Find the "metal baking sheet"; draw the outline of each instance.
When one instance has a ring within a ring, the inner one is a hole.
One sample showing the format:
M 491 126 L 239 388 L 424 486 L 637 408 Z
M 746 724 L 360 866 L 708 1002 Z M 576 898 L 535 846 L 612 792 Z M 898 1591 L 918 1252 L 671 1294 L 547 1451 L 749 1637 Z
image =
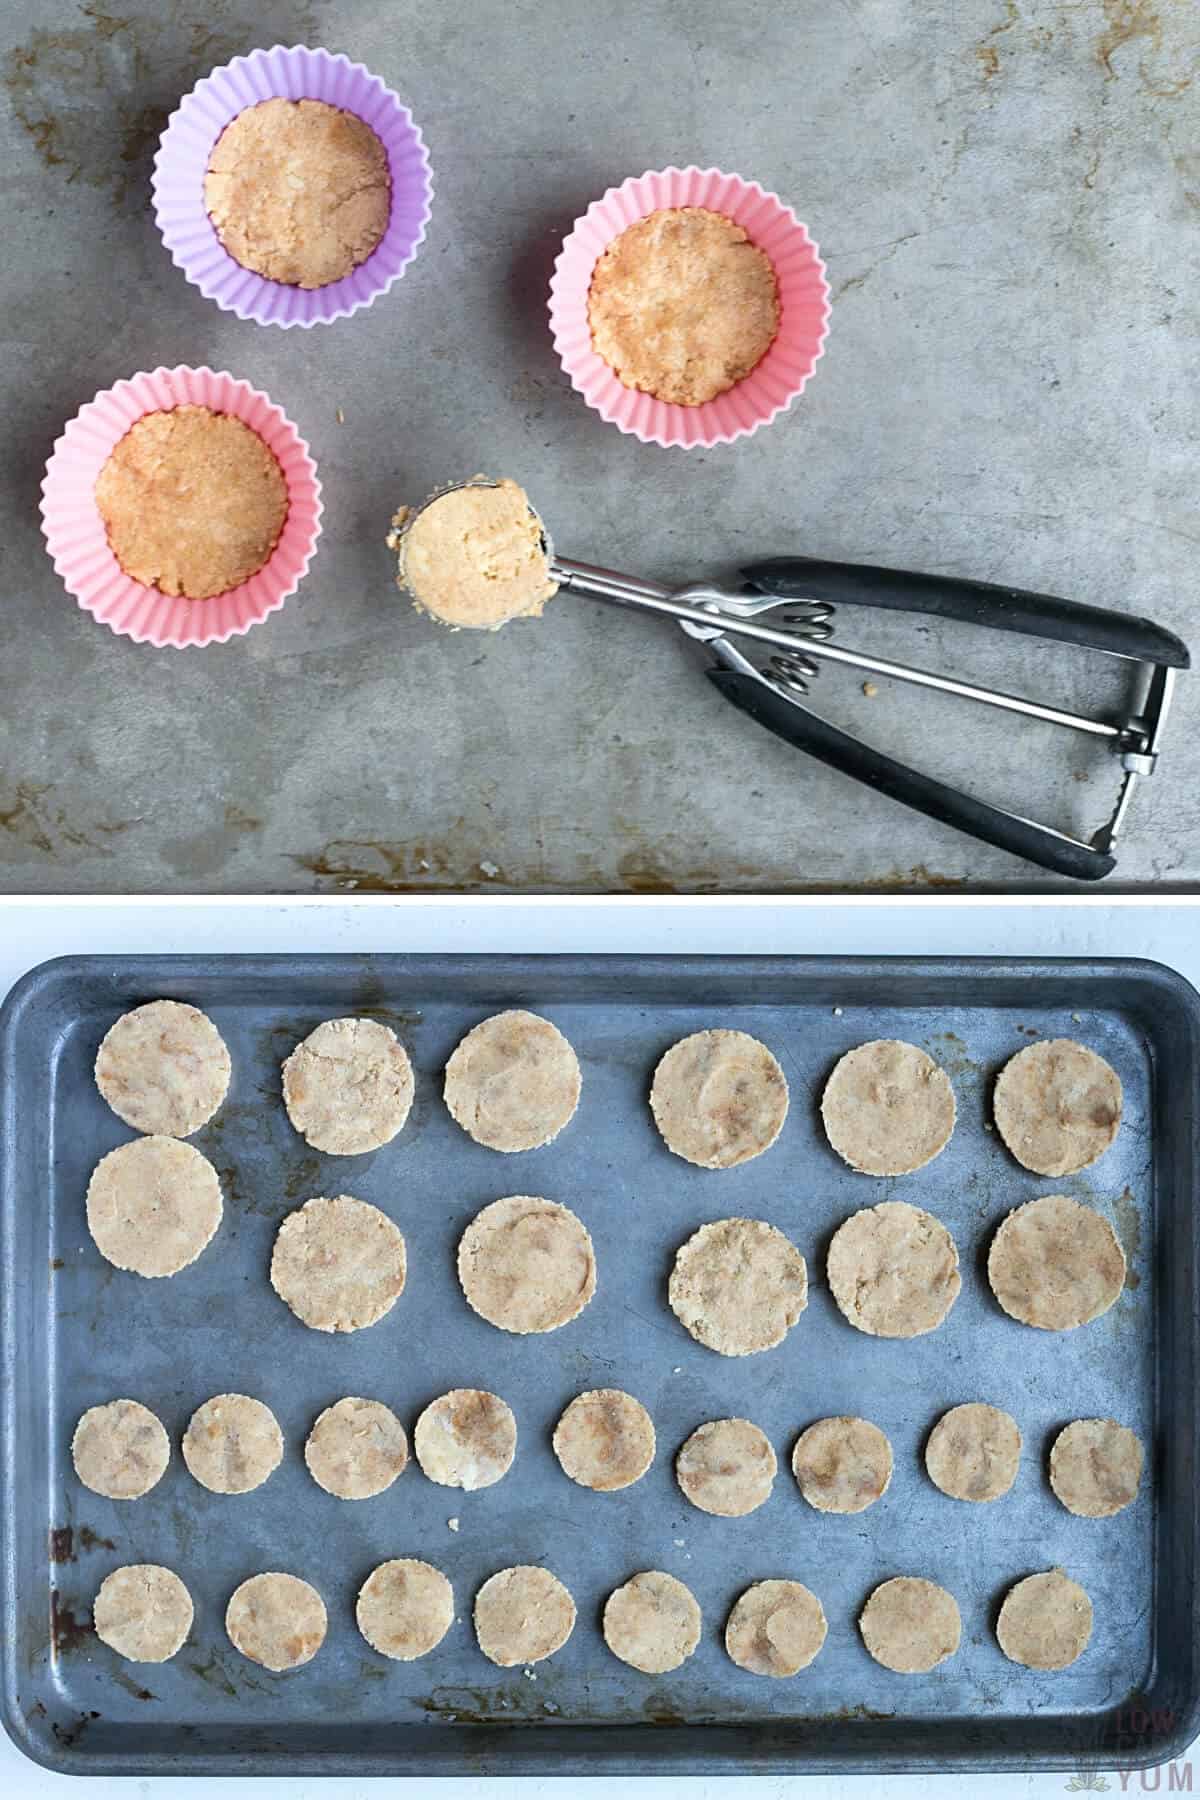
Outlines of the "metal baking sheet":
M 88 1773 L 674 1771 L 1063 1767 L 1162 1762 L 1196 1731 L 1196 1221 L 1200 1001 L 1179 977 L 1148 963 L 736 958 L 148 957 L 50 962 L 19 983 L 3 1015 L 4 1717 L 10 1733 L 43 1764 Z M 82 1195 L 94 1160 L 130 1135 L 98 1097 L 90 1072 L 98 1040 L 122 1010 L 160 994 L 191 1000 L 211 1013 L 233 1050 L 230 1099 L 194 1141 L 218 1166 L 228 1202 L 222 1230 L 197 1263 L 168 1282 L 146 1282 L 104 1264 L 86 1233 Z M 333 1500 L 308 1478 L 301 1447 L 316 1413 L 347 1392 L 379 1396 L 410 1425 L 430 1398 L 453 1385 L 490 1386 L 515 1407 L 521 1439 L 512 1473 L 473 1496 L 432 1485 L 413 1465 L 387 1494 L 356 1505 Z M 664 1150 L 644 1102 L 654 1061 L 677 1036 L 715 1021 L 760 1035 L 783 1061 L 793 1100 L 783 1137 L 767 1156 L 722 1174 L 693 1169 Z M 543 1193 L 579 1210 L 597 1246 L 599 1291 L 580 1319 L 548 1337 L 513 1339 L 473 1315 L 457 1290 L 453 1250 L 479 1206 L 511 1191 Z M 510 1003 L 547 1012 L 575 1043 L 585 1075 L 578 1117 L 551 1147 L 505 1159 L 468 1141 L 441 1105 L 438 1073 L 465 1028 Z M 702 1222 L 738 1212 L 770 1219 L 809 1259 L 811 1302 L 781 1348 L 727 1361 L 691 1341 L 665 1305 L 665 1281 L 676 1246 Z M 1073 1334 L 1038 1334 L 1003 1316 L 985 1287 L 984 1248 L 1004 1212 L 1052 1186 L 1097 1204 L 1113 1222 L 1129 1254 L 1130 1284 L 1109 1314 Z M 278 1220 L 310 1195 L 344 1190 L 382 1206 L 405 1230 L 411 1274 L 403 1299 L 376 1327 L 338 1340 L 304 1329 L 270 1290 L 266 1270 Z M 942 1329 L 907 1344 L 872 1340 L 844 1324 L 823 1283 L 824 1250 L 835 1224 L 856 1208 L 896 1194 L 928 1206 L 950 1226 L 961 1252 L 964 1291 Z M 409 1046 L 419 1076 L 413 1115 L 399 1139 L 355 1160 L 318 1157 L 292 1133 L 279 1100 L 279 1060 L 320 1018 L 356 1012 L 386 1019 Z M 824 1077 L 842 1050 L 881 1034 L 922 1043 L 951 1074 L 960 1123 L 946 1152 L 913 1178 L 878 1182 L 846 1170 L 824 1144 L 815 1108 Z M 1051 1185 L 1016 1167 L 986 1125 L 990 1077 L 1011 1052 L 1040 1036 L 1076 1034 L 1110 1058 L 1125 1084 L 1125 1125 L 1096 1169 Z M 551 1427 L 572 1394 L 597 1385 L 627 1386 L 653 1413 L 660 1451 L 648 1477 L 624 1493 L 601 1497 L 571 1485 L 552 1458 Z M 580 1613 L 569 1644 L 530 1674 L 495 1669 L 476 1648 L 469 1616 L 475 1588 L 500 1566 L 544 1562 L 569 1584 Z M 1149 1448 L 1148 1478 L 1134 1506 L 1107 1522 L 1075 1520 L 1052 1497 L 1043 1474 L 1048 1441 L 1068 1418 L 1111 1414 L 1135 1427 Z M 786 1463 L 799 1428 L 843 1410 L 871 1416 L 893 1441 L 896 1475 L 883 1501 L 857 1517 L 820 1516 L 802 1502 Z M 253 1496 L 217 1497 L 192 1482 L 176 1451 L 192 1408 L 225 1389 L 257 1394 L 277 1412 L 288 1442 L 284 1465 Z M 178 1569 L 197 1605 L 193 1635 L 173 1662 L 152 1668 L 123 1663 L 89 1632 L 90 1602 L 103 1576 L 133 1559 Z M 927 1481 L 919 1457 L 928 1428 L 948 1405 L 981 1397 L 1011 1410 L 1025 1434 L 1023 1464 L 1011 1495 L 987 1509 L 951 1502 Z M 770 1575 L 801 1578 L 823 1599 L 830 1637 L 815 1664 L 790 1681 L 756 1679 L 731 1664 L 720 1641 L 729 1605 L 747 1584 Z M 311 1665 L 277 1677 L 240 1658 L 224 1637 L 223 1607 L 238 1581 L 269 1567 L 291 1569 L 316 1584 L 329 1606 L 329 1638 Z M 438 1650 L 411 1665 L 378 1658 L 355 1631 L 353 1597 L 376 1562 L 409 1553 L 433 1560 L 453 1581 L 459 1618 Z M 701 1647 L 678 1672 L 648 1679 L 610 1656 L 598 1630 L 603 1597 L 636 1570 L 655 1566 L 682 1577 L 704 1609 Z M 927 1677 L 891 1675 L 866 1656 L 854 1621 L 876 1582 L 905 1571 L 941 1581 L 957 1595 L 965 1626 L 959 1654 Z M 718 1520 L 689 1507 L 673 1482 L 672 1455 L 696 1424 L 734 1413 L 768 1432 L 782 1465 L 770 1501 L 748 1519 Z M 112 1504 L 77 1484 L 67 1448 L 79 1412 L 127 1393 L 162 1417 L 177 1448 L 166 1477 L 143 1501 Z M 1062 1563 L 1092 1594 L 1097 1624 L 1087 1653 L 1067 1672 L 1038 1675 L 1005 1661 L 992 1630 L 999 1598 L 1018 1577 Z

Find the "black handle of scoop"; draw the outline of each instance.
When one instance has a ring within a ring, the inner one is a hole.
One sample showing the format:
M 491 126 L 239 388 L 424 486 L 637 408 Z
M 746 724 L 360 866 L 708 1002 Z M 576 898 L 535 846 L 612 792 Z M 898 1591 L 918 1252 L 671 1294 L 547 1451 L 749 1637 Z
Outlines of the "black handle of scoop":
M 775 691 L 757 677 L 722 668 L 709 668 L 705 672 L 726 698 L 772 732 L 830 766 L 902 804 L 1062 876 L 1081 881 L 1099 881 L 1114 869 L 1116 859 L 1034 823 L 1024 821 L 913 769 L 876 750 Z
M 1145 619 L 1063 599 L 979 581 L 858 564 L 794 557 L 770 559 L 752 564 L 741 572 L 752 588 L 760 593 L 914 612 L 1080 646 L 1178 669 L 1190 667 L 1188 647 L 1174 634 Z

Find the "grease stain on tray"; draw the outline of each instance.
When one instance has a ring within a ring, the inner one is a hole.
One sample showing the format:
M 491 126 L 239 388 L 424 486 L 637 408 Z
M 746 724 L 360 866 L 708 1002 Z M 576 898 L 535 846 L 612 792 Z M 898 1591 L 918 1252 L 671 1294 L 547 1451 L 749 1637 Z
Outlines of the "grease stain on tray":
M 1137 1205 L 1130 1188 L 1126 1186 L 1123 1191 L 1113 1202 L 1115 1228 L 1126 1259 L 1127 1269 L 1125 1284 L 1126 1289 L 1135 1291 L 1140 1285 L 1141 1277 L 1133 1267 L 1141 1246 L 1141 1220 Z
M 50 1637 L 51 1659 L 55 1660 L 89 1644 L 94 1636 L 94 1628 L 90 1615 L 77 1619 L 72 1610 L 64 1606 L 60 1592 L 55 1586 L 50 1594 Z

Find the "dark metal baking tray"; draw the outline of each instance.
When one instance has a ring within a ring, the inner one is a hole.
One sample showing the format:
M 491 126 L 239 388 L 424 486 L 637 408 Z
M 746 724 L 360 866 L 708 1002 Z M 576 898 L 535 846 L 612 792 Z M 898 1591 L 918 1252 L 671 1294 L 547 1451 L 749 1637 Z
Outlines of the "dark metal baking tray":
M 1200 1002 L 1177 975 L 1141 962 L 774 958 L 148 957 L 57 961 L 23 978 L 3 1012 L 4 1715 L 9 1732 L 41 1763 L 87 1773 L 753 1772 L 1132 1765 L 1163 1761 L 1197 1730 L 1197 1193 Z M 99 1037 L 127 1007 L 159 994 L 190 999 L 212 1014 L 233 1050 L 235 1078 L 227 1105 L 194 1140 L 219 1167 L 228 1203 L 222 1231 L 197 1263 L 169 1282 L 146 1282 L 105 1265 L 84 1229 L 83 1190 L 96 1158 L 130 1134 L 98 1098 L 90 1072 Z M 406 1419 L 450 1385 L 488 1385 L 515 1406 L 521 1438 L 514 1471 L 492 1490 L 461 1496 L 409 1469 L 387 1494 L 357 1505 L 334 1501 L 307 1477 L 301 1447 L 314 1415 L 345 1392 L 380 1396 Z M 111 1504 L 79 1487 L 68 1446 L 80 1410 L 121 1393 L 142 1399 L 178 1438 L 196 1403 L 230 1388 L 259 1395 L 275 1409 L 288 1439 L 285 1463 L 252 1497 L 216 1497 L 193 1483 L 176 1452 L 164 1481 L 143 1501 Z M 509 1338 L 469 1312 L 455 1284 L 455 1241 L 480 1204 L 511 1191 L 543 1193 L 578 1208 L 596 1241 L 600 1288 L 581 1318 L 546 1338 Z M 777 1051 L 791 1084 L 792 1112 L 773 1151 L 736 1171 L 698 1171 L 665 1152 L 644 1102 L 654 1060 L 680 1034 L 715 1021 L 755 1032 Z M 437 1076 L 465 1027 L 510 1003 L 548 1012 L 577 1046 L 585 1077 L 578 1117 L 551 1147 L 506 1159 L 471 1143 L 444 1112 Z M 813 1277 L 809 1309 L 780 1349 L 727 1361 L 691 1341 L 664 1304 L 673 1250 L 701 1222 L 737 1212 L 771 1219 L 801 1246 Z M 994 1225 L 1011 1206 L 1055 1186 L 1100 1205 L 1125 1240 L 1131 1284 L 1108 1314 L 1077 1332 L 1053 1336 L 1018 1326 L 991 1301 L 981 1262 Z M 419 1073 L 413 1117 L 396 1142 L 360 1160 L 319 1158 L 292 1133 L 277 1094 L 279 1058 L 323 1016 L 368 1012 L 395 1025 Z M 307 1196 L 346 1190 L 380 1205 L 404 1227 L 410 1286 L 375 1328 L 337 1340 L 304 1329 L 269 1289 L 266 1270 L 277 1221 Z M 913 1178 L 877 1182 L 846 1170 L 825 1146 L 815 1108 L 824 1075 L 846 1047 L 881 1034 L 923 1043 L 950 1072 L 960 1124 L 946 1153 Z M 823 1285 L 824 1246 L 842 1216 L 892 1194 L 930 1206 L 960 1245 L 964 1291 L 943 1328 L 908 1344 L 873 1340 L 845 1325 Z M 1126 1089 L 1126 1121 L 1116 1144 L 1093 1171 L 1053 1184 L 1020 1170 L 986 1127 L 990 1078 L 1003 1059 L 1038 1034 L 1079 1035 L 1114 1062 Z M 552 1459 L 550 1429 L 571 1394 L 604 1384 L 628 1386 L 650 1407 L 660 1438 L 655 1468 L 626 1493 L 601 1497 L 572 1486 Z M 532 1679 L 484 1661 L 469 1625 L 474 1589 L 499 1566 L 543 1561 L 567 1580 L 580 1608 L 574 1636 Z M 868 1414 L 892 1437 L 897 1471 L 885 1500 L 858 1517 L 822 1517 L 803 1504 L 785 1462 L 800 1426 L 841 1410 Z M 197 1603 L 193 1636 L 171 1664 L 141 1668 L 121 1661 L 89 1633 L 90 1600 L 106 1572 L 128 1560 L 163 1561 L 181 1572 Z M 1109 1521 L 1076 1520 L 1056 1503 L 1043 1476 L 1048 1441 L 1067 1418 L 1101 1414 L 1128 1421 L 1150 1447 L 1148 1478 L 1135 1505 Z M 434 1654 L 406 1666 L 375 1656 L 354 1629 L 354 1593 L 378 1560 L 408 1553 L 430 1558 L 453 1579 L 459 1620 Z M 222 1631 L 226 1597 L 249 1572 L 282 1566 L 315 1582 L 330 1608 L 327 1644 L 305 1669 L 276 1677 L 239 1658 Z M 1008 1407 L 1023 1428 L 1026 1452 L 1014 1491 L 987 1509 L 952 1502 L 931 1486 L 919 1461 L 927 1429 L 946 1406 L 977 1397 Z M 746 1520 L 713 1519 L 686 1505 L 671 1476 L 674 1450 L 703 1419 L 737 1413 L 763 1425 L 782 1464 L 771 1500 Z M 942 1581 L 958 1596 L 965 1627 L 960 1653 L 927 1677 L 894 1676 L 868 1659 L 854 1621 L 878 1580 L 908 1570 Z M 822 1597 L 831 1625 L 824 1653 L 794 1680 L 771 1682 L 739 1671 L 720 1639 L 731 1600 L 755 1578 L 802 1578 Z M 607 1653 L 597 1623 L 606 1592 L 645 1566 L 675 1571 L 703 1605 L 702 1646 L 674 1675 L 647 1679 Z M 1080 1662 L 1058 1675 L 1032 1673 L 1005 1661 L 992 1632 L 998 1600 L 1017 1577 L 1062 1563 L 1094 1598 L 1096 1633 Z

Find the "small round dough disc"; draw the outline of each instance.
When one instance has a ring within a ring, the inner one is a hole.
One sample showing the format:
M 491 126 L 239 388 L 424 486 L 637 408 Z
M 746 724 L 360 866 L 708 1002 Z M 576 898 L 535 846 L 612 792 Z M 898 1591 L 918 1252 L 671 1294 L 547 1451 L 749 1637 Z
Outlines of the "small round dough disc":
M 290 1122 L 312 1148 L 330 1155 L 355 1155 L 373 1151 L 394 1138 L 406 1123 L 414 1093 L 413 1070 L 405 1050 L 389 1027 L 371 1019 L 340 1018 L 323 1022 L 293 1050 L 282 1066 L 282 1089 Z
M 166 1431 L 156 1415 L 136 1401 L 124 1398 L 87 1409 L 77 1423 L 71 1446 L 75 1470 L 81 1482 L 92 1491 L 111 1499 L 134 1499 L 152 1490 L 167 1468 L 170 1458 L 170 1443 Z
M 520 1335 L 555 1330 L 576 1317 L 594 1296 L 596 1282 L 596 1266 L 591 1237 L 582 1222 L 566 1206 L 533 1196 L 508 1196 L 485 1206 L 468 1226 L 459 1244 L 457 1263 L 460 1284 L 471 1309 L 497 1327 Z
M 769 1498 L 777 1468 L 776 1456 L 766 1435 L 752 1422 L 739 1417 L 706 1422 L 687 1439 L 676 1456 L 675 1468 L 679 1486 L 689 1501 L 703 1512 L 724 1517 L 741 1517 L 757 1509 Z
M 193 1603 L 184 1582 L 169 1569 L 156 1564 L 134 1564 L 117 1569 L 102 1582 L 93 1606 L 93 1622 L 98 1637 L 125 1658 L 138 1663 L 162 1663 L 175 1655 L 186 1639 L 193 1620 Z
M 941 1586 L 922 1578 L 899 1577 L 884 1582 L 871 1593 L 859 1621 L 863 1641 L 870 1655 L 883 1666 L 898 1673 L 925 1673 L 956 1653 L 961 1639 L 961 1618 L 955 1598 Z
M 445 1070 L 444 1100 L 455 1121 L 478 1143 L 503 1152 L 518 1152 L 549 1144 L 573 1117 L 581 1093 L 581 1077 L 578 1060 L 569 1042 L 550 1021 L 525 1011 L 513 1010 L 489 1017 L 471 1030 L 452 1053 Z
M 732 1661 L 750 1673 L 774 1677 L 790 1677 L 811 1663 L 823 1647 L 827 1632 L 827 1622 L 820 1600 L 806 1587 L 796 1581 L 771 1579 L 754 1584 L 739 1597 L 730 1613 L 725 1632 L 725 1647 Z
M 183 1458 L 190 1472 L 199 1483 L 215 1493 L 242 1494 L 260 1487 L 280 1464 L 284 1450 L 283 1435 L 273 1413 L 263 1402 L 248 1396 L 233 1393 L 214 1396 L 194 1411 L 182 1441 Z
M 1010 1660 L 1032 1669 L 1062 1670 L 1077 1660 L 1088 1644 L 1093 1626 L 1093 1608 L 1087 1592 L 1058 1568 L 1020 1580 L 1008 1591 L 999 1614 L 995 1631 L 1002 1651 Z
M 396 1559 L 377 1566 L 359 1592 L 356 1605 L 356 1623 L 365 1640 L 380 1654 L 398 1661 L 411 1661 L 428 1653 L 442 1640 L 454 1619 L 454 1599 L 451 1583 L 443 1573 L 426 1562 L 415 1559 Z
M 501 1570 L 483 1583 L 474 1600 L 474 1622 L 479 1646 L 484 1655 L 500 1667 L 529 1664 L 550 1657 L 568 1641 L 576 1619 L 575 1603 L 565 1586 L 550 1571 L 535 1565 L 520 1565 Z
M 541 616 L 545 602 L 557 592 L 546 531 L 523 489 L 515 481 L 477 476 L 431 497 L 419 509 L 401 508 L 394 517 L 387 543 L 398 552 L 398 585 L 407 589 L 417 609 L 453 629 L 497 629 L 514 618 Z
M 226 1631 L 235 1648 L 247 1658 L 275 1672 L 297 1668 L 313 1659 L 325 1639 L 328 1615 L 320 1594 L 307 1582 L 288 1573 L 266 1572 L 247 1579 L 234 1591 L 226 1611 Z
M 1066 1038 L 1032 1043 L 1013 1056 L 997 1077 L 993 1100 L 994 1120 L 1003 1140 L 1017 1161 L 1035 1173 L 1056 1177 L 1074 1173 L 1094 1164 L 1115 1140 L 1121 1121 L 1123 1099 L 1121 1081 L 1110 1065 L 1096 1053 Z
M 516 1419 L 505 1401 L 493 1393 L 474 1389 L 454 1389 L 440 1396 L 423 1410 L 414 1428 L 414 1449 L 419 1465 L 427 1478 L 444 1486 L 473 1491 L 493 1485 L 505 1475 L 514 1461 L 517 1439 Z
M 212 1021 L 196 1007 L 171 1000 L 157 1000 L 138 1007 L 118 1019 L 102 1040 L 95 1062 L 95 1078 L 101 1095 L 122 1120 L 141 1133 L 182 1138 L 192 1135 L 214 1115 L 226 1096 L 232 1072 L 229 1051 Z
M 782 1070 L 772 1053 L 752 1036 L 737 1030 L 709 1029 L 688 1036 L 669 1048 L 656 1067 L 649 1102 L 659 1131 L 670 1150 L 682 1158 L 706 1169 L 722 1169 L 741 1164 L 765 1152 L 777 1139 L 788 1111 L 788 1087 Z
M 836 1303 L 849 1322 L 864 1333 L 888 1338 L 910 1338 L 930 1332 L 943 1322 L 960 1292 L 957 1246 L 944 1225 L 926 1211 L 904 1202 L 885 1202 L 852 1215 L 838 1228 L 828 1248 L 827 1277 Z
M 793 1450 L 792 1470 L 805 1500 L 819 1511 L 848 1514 L 861 1512 L 881 1498 L 889 1486 L 893 1470 L 892 1450 L 886 1434 L 871 1422 L 857 1417 L 837 1416 L 816 1421 L 800 1435 Z
M 955 1097 L 946 1073 L 919 1047 L 897 1040 L 874 1040 L 852 1050 L 839 1060 L 826 1085 L 821 1104 L 822 1117 L 831 1146 L 851 1168 L 876 1177 L 908 1174 L 925 1166 L 943 1150 L 953 1134 L 956 1114 Z
M 598 1492 L 622 1490 L 639 1480 L 651 1466 L 657 1448 L 653 1423 L 644 1406 L 630 1394 L 612 1388 L 584 1392 L 571 1401 L 560 1418 L 553 1437 L 553 1449 L 563 1470 L 575 1483 Z
M 1021 1322 L 1045 1330 L 1068 1330 L 1099 1317 L 1113 1305 L 1123 1289 L 1126 1273 L 1125 1255 L 1110 1225 L 1099 1212 L 1065 1195 L 1050 1195 L 1026 1203 L 1009 1213 L 997 1230 L 988 1253 L 988 1276 L 994 1295 L 1005 1312 Z
M 372 1497 L 386 1490 L 402 1472 L 408 1462 L 408 1447 L 405 1429 L 394 1413 L 379 1401 L 347 1396 L 321 1413 L 307 1439 L 304 1451 L 306 1466 L 316 1482 L 328 1492 L 342 1499 L 357 1500 Z
M 676 1669 L 693 1654 L 700 1640 L 702 1623 L 700 1607 L 688 1588 L 672 1575 L 659 1571 L 648 1571 L 637 1574 L 609 1595 L 603 1610 L 603 1634 L 608 1647 L 617 1658 L 646 1674 L 660 1674 Z
M 1018 1471 L 1022 1440 L 1018 1424 L 1008 1413 L 985 1403 L 968 1403 L 951 1408 L 936 1423 L 925 1447 L 925 1464 L 931 1480 L 946 1495 L 959 1500 L 978 1503 L 994 1501 L 1009 1491 Z
M 194 1261 L 212 1239 L 222 1219 L 222 1198 L 217 1171 L 197 1149 L 174 1138 L 160 1135 L 138 1138 L 106 1154 L 95 1167 L 88 1186 L 86 1204 L 88 1229 L 101 1254 L 116 1267 L 150 1278 L 172 1276 Z
M 406 1285 L 406 1254 L 403 1234 L 383 1212 L 368 1203 L 344 1196 L 311 1199 L 284 1219 L 277 1233 L 269 1275 L 274 1289 L 306 1326 L 328 1332 L 351 1332 L 374 1324 L 392 1308 Z
M 785 1235 L 765 1221 L 731 1217 L 702 1226 L 678 1250 L 669 1282 L 669 1303 L 682 1324 L 697 1341 L 727 1357 L 758 1353 L 781 1343 L 807 1305 L 807 1270 L 804 1257 Z
M 1060 1432 L 1051 1449 L 1049 1468 L 1050 1485 L 1059 1500 L 1069 1511 L 1079 1516 L 1096 1518 L 1112 1516 L 1131 1504 L 1137 1495 L 1143 1466 L 1143 1448 L 1134 1431 L 1110 1419 L 1085 1419 L 1072 1422 Z

